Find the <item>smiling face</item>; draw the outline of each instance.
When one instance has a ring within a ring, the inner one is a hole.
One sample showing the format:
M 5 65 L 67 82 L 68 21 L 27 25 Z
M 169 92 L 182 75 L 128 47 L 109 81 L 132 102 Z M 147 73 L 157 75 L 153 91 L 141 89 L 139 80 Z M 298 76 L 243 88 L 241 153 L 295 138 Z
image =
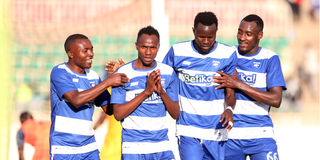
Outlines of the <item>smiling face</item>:
M 92 60 L 94 55 L 93 51 L 93 47 L 89 39 L 76 39 L 72 44 L 68 53 L 69 58 L 68 65 L 72 70 L 78 73 L 84 73 L 84 69 L 88 69 L 91 68 L 92 64 Z
M 209 26 L 204 25 L 201 23 L 199 23 L 196 28 L 193 28 L 193 31 L 195 39 L 194 41 L 195 47 L 199 52 L 204 53 L 209 53 L 212 48 L 214 47 L 216 36 L 217 29 L 216 24 L 213 24 Z
M 253 22 L 241 21 L 241 22 L 238 29 L 237 37 L 239 48 L 240 53 L 242 54 L 251 55 L 256 53 L 259 49 L 259 42 L 263 35 L 263 32 L 261 31 L 260 30 L 256 23 L 257 22 Z
M 140 69 L 144 69 L 153 67 L 155 63 L 154 59 L 156 56 L 159 49 L 159 40 L 156 35 L 154 35 L 142 34 L 138 39 L 138 40 L 136 43 L 136 48 L 138 52 L 138 58 L 136 62 L 136 66 L 135 67 Z

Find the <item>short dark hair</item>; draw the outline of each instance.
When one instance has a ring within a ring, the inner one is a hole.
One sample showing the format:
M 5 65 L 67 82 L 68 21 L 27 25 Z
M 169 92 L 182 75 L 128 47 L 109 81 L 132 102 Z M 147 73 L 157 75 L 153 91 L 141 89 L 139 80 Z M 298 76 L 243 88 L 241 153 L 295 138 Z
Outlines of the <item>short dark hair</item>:
M 264 26 L 264 22 L 263 21 L 259 16 L 254 14 L 249 14 L 251 15 L 248 15 L 242 19 L 242 21 L 253 22 L 255 22 L 256 23 L 260 30 L 261 31 L 263 31 Z
M 158 30 L 153 27 L 149 25 L 150 26 L 145 27 L 140 29 L 138 33 L 136 42 L 138 42 L 138 40 L 142 34 L 155 35 L 158 39 L 160 43 L 160 36 Z
M 194 29 L 196 28 L 199 23 L 200 23 L 206 26 L 209 26 L 213 24 L 216 24 L 217 29 L 218 27 L 218 20 L 215 14 L 212 12 L 204 11 L 206 12 L 199 12 L 196 16 L 194 20 Z
M 21 113 L 20 116 L 20 122 L 22 123 L 27 120 L 29 119 L 33 119 L 33 118 L 32 114 L 27 111 L 25 111 Z
M 72 43 L 73 43 L 78 39 L 88 39 L 88 37 L 82 34 L 73 34 L 69 36 L 66 40 L 64 44 L 65 51 L 68 52 L 70 49 Z

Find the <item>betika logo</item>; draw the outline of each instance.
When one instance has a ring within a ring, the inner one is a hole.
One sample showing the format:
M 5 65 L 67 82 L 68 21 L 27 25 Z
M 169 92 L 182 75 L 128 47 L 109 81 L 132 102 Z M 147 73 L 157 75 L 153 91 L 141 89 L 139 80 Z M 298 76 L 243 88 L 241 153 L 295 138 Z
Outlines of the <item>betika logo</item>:
M 213 79 L 213 76 L 212 75 L 208 76 L 204 74 L 197 74 L 193 76 L 185 73 L 184 76 L 185 81 L 186 83 L 195 84 L 211 84 Z
M 251 85 L 255 84 L 257 75 L 255 74 L 247 75 L 241 72 L 239 72 L 240 78 L 242 80 L 246 83 L 250 85 Z

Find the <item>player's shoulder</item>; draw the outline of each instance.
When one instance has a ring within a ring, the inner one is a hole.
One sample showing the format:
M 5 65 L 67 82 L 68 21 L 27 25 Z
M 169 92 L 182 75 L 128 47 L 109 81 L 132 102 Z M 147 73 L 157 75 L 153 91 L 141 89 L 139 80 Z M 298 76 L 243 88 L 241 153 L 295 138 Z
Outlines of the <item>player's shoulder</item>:
M 256 59 L 268 59 L 275 58 L 279 58 L 278 54 L 273 51 L 269 49 L 260 47 L 260 50 L 257 52 L 260 52 L 256 55 Z
M 161 62 L 158 62 L 157 60 L 157 68 L 161 69 L 162 70 L 166 70 L 172 72 L 173 70 L 174 69 L 170 66 Z
M 51 69 L 51 74 L 60 74 L 65 73 L 68 68 L 65 62 L 63 63 L 61 63 L 53 67 L 52 71 Z
M 127 73 L 131 71 L 132 70 L 133 70 L 132 66 L 134 61 L 135 60 L 131 61 L 119 67 L 115 72 L 120 73 Z
M 261 59 L 269 59 L 273 57 L 277 57 L 277 58 L 279 57 L 278 54 L 271 50 L 266 48 L 260 47 L 257 53 L 258 54 L 253 55 L 255 56 L 250 56 L 250 58 Z M 241 55 L 238 50 L 238 46 L 234 46 L 236 50 L 237 54 L 237 55 L 240 59 L 241 57 L 244 58 L 248 58 L 248 57 Z
M 212 52 L 213 54 L 211 55 L 217 58 L 229 58 L 233 56 L 237 57 L 236 56 L 236 52 L 235 48 L 226 44 L 218 42 L 216 42 L 216 45 Z
M 85 69 L 86 74 L 88 79 L 90 80 L 91 79 L 99 79 L 99 77 L 98 73 L 91 69 Z
M 277 56 L 279 55 L 275 52 L 269 49 L 265 48 L 262 48 L 262 46 L 260 52 L 266 56 L 270 58 L 270 57 Z
M 225 51 L 230 54 L 235 53 L 236 49 L 234 46 L 231 46 L 227 44 L 219 42 L 215 42 L 217 43 L 217 49 Z
M 161 73 L 161 74 L 165 74 L 170 75 L 173 73 L 174 69 L 170 66 L 161 62 L 158 62 L 157 60 L 157 65 L 156 69 L 160 69 Z
M 177 49 L 189 47 L 191 48 L 191 44 L 192 42 L 193 41 L 190 40 L 186 41 L 178 42 L 172 45 L 173 50 L 174 49 Z

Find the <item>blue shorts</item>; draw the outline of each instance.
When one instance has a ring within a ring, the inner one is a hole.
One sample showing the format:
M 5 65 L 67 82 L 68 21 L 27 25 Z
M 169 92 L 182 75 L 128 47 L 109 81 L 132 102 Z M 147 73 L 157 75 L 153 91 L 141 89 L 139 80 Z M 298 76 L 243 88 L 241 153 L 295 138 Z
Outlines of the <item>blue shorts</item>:
M 174 160 L 175 158 L 172 151 L 163 151 L 165 152 L 160 152 L 148 154 L 122 154 L 121 160 Z
M 261 138 L 259 139 L 240 140 L 236 139 L 229 139 L 226 144 L 225 149 L 225 160 L 246 160 L 246 157 L 249 156 L 251 160 L 279 160 L 279 158 L 277 150 L 277 146 L 275 140 L 271 138 Z
M 223 160 L 224 158 L 225 149 L 225 145 L 224 145 L 226 141 L 221 141 L 203 140 L 195 138 L 184 136 L 180 136 L 179 141 L 179 148 L 180 156 L 182 160 Z
M 50 155 L 50 159 L 53 160 L 100 160 L 99 153 L 100 153 L 99 150 L 95 150 L 93 151 L 81 154 L 58 154 Z

